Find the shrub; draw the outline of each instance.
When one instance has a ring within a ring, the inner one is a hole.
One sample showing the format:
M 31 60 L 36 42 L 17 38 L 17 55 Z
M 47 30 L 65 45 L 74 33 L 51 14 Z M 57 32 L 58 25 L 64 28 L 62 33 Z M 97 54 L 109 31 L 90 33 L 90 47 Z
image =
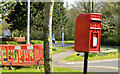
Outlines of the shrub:
M 97 55 L 99 53 L 89 53 L 88 55 L 89 57 L 93 57 Z

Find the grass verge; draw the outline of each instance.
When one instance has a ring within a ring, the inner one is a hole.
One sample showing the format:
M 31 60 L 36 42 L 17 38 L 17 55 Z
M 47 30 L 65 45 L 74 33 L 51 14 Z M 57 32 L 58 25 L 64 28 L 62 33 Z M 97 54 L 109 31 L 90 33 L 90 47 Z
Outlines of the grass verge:
M 34 72 L 37 73 L 44 74 L 44 70 L 43 66 L 42 68 L 38 70 L 37 71 L 36 66 L 25 66 L 21 68 L 18 68 L 18 70 L 15 66 L 14 70 L 5 70 L 5 69 L 0 71 L 3 71 L 1 72 L 7 73 L 11 72 L 11 74 L 14 74 L 12 73 L 16 74 L 16 72 L 21 73 L 25 74 L 23 73 L 28 74 L 34 74 Z M 60 73 L 65 74 L 83 74 L 83 72 L 79 70 L 72 69 L 61 67 L 54 67 L 53 72 L 56 74 L 62 74 Z M 92 73 L 88 72 L 88 74 L 95 74 L 97 73 Z
M 102 56 L 98 55 L 92 56 L 90 57 L 89 55 L 88 60 L 96 60 L 109 59 L 118 58 L 118 54 L 120 54 L 120 51 L 119 53 L 117 52 L 115 53 L 109 53 L 105 55 Z M 63 59 L 63 60 L 70 61 L 83 61 L 84 60 L 84 56 L 77 56 L 77 54 L 70 56 Z
M 61 49 L 73 50 L 74 50 L 74 47 L 70 46 L 71 47 L 55 47 L 55 48 L 60 49 L 63 50 Z
M 42 67 L 38 70 L 37 71 L 36 66 L 26 66 L 22 67 L 14 67 L 13 66 L 14 70 L 8 70 L 8 67 L 7 67 L 1 71 L 4 72 L 44 72 L 44 68 Z M 72 69 L 60 67 L 54 67 L 54 72 L 81 72 L 83 71 Z
M 64 43 L 74 44 L 74 41 L 64 41 Z M 62 41 L 57 41 L 58 43 L 62 43 Z
M 52 51 L 54 51 L 51 53 L 55 54 L 67 51 L 57 47 L 53 47 Z

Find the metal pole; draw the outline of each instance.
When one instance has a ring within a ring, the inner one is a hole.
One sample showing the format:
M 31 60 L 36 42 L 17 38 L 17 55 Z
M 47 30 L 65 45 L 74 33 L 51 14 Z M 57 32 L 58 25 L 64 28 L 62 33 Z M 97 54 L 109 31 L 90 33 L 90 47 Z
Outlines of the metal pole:
M 64 47 L 64 28 L 62 28 L 62 47 Z
M 2 14 L 0 14 L 0 21 L 1 27 L 3 23 L 2 20 Z M 2 27 L 1 30 L 2 32 Z
M 27 44 L 30 44 L 30 0 L 28 0 L 28 4 L 27 17 Z
M 84 59 L 84 74 L 87 74 L 87 69 L 88 57 L 88 52 L 85 52 Z
M 0 14 L 0 35 L 2 36 L 2 14 Z M 1 37 L 0 41 L 2 41 L 2 39 Z M 3 43 L 1 42 L 0 42 L 1 45 Z M 1 52 L 1 48 L 0 50 Z
M 2 15 L 0 13 L 0 24 L 2 21 Z

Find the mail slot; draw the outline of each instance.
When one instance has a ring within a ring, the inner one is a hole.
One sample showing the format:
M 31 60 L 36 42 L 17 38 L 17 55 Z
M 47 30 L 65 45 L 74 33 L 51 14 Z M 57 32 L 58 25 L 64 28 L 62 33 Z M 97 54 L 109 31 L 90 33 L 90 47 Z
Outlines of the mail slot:
M 83 13 L 79 15 L 76 20 L 75 25 L 75 49 L 74 49 L 75 51 L 84 52 L 100 52 L 100 48 L 101 40 L 100 42 L 101 38 L 101 29 L 102 15 L 97 13 Z

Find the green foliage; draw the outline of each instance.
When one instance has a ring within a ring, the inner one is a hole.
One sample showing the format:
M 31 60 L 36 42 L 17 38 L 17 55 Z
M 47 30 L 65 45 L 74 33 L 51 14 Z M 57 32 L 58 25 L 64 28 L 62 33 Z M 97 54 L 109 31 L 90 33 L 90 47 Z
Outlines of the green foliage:
M 19 43 L 17 42 L 6 42 L 6 44 L 13 44 L 17 45 Z
M 16 44 L 14 45 L 21 44 L 26 44 L 26 41 L 22 42 L 18 42 L 12 41 L 2 41 L 2 44 Z
M 27 3 L 25 2 L 23 2 L 22 5 L 19 3 L 16 4 L 14 10 L 11 11 L 11 13 L 9 13 L 7 20 L 6 18 L 7 23 L 13 24 L 12 25 L 11 24 L 9 28 L 12 32 L 13 31 L 17 29 L 19 32 L 20 30 L 20 34 L 23 32 L 25 32 L 27 28 L 26 29 L 27 25 Z M 42 24 L 43 26 L 43 21 L 42 23 L 43 19 L 43 15 L 44 15 L 43 11 L 44 3 L 40 2 L 32 2 L 31 5 L 31 9 L 30 14 L 31 12 L 30 17 L 30 25 L 31 29 L 35 29 L 33 28 L 38 29 L 39 29 Z
M 108 3 L 102 3 L 104 6 L 103 5 L 104 9 L 102 9 L 102 19 L 103 17 L 102 21 L 103 19 L 102 26 L 102 36 L 101 43 L 105 45 L 120 45 L 119 37 L 120 37 L 119 35 L 118 37 L 118 3 L 116 2 L 112 2 Z
M 1 10 L 0 9 L 0 14 L 2 14 L 2 19 L 6 18 L 8 13 L 13 9 L 15 8 L 13 7 L 17 4 L 15 2 L 5 1 L 4 2 L 0 2 L 0 6 Z
M 52 48 L 53 51 L 57 51 L 57 49 L 56 48 Z
M 14 45 L 21 44 L 26 44 L 27 41 L 20 42 L 18 41 L 19 42 L 11 41 L 1 41 L 1 44 L 16 44 Z M 29 43 L 34 44 L 43 44 L 43 41 L 39 40 L 31 40 L 31 42 Z
M 31 30 L 30 31 L 31 35 L 31 39 L 43 39 L 42 31 L 43 29 L 43 21 L 45 13 L 44 14 L 45 9 L 44 7 L 45 3 L 41 2 L 31 2 L 30 9 L 30 26 Z M 9 28 L 11 31 L 15 31 L 16 29 L 20 32 L 19 33 L 26 36 L 25 33 L 26 35 L 27 19 L 27 4 L 26 2 L 22 2 L 22 5 L 19 3 L 16 4 L 14 8 L 8 16 L 6 20 L 7 22 L 7 23 L 11 24 Z M 53 15 L 52 25 L 53 33 L 55 34 L 56 38 L 61 39 L 61 32 L 63 31 L 61 31 L 63 27 L 65 29 L 67 25 L 67 17 L 65 7 L 63 6 L 64 2 L 55 2 L 54 6 Z M 41 34 L 38 33 L 40 32 Z
M 37 40 L 31 40 L 31 44 L 43 44 L 43 41 Z
M 64 28 L 65 29 L 68 24 L 67 20 L 68 22 L 68 19 L 66 14 L 66 10 L 64 6 L 63 7 L 64 3 L 65 2 L 55 2 L 54 7 L 53 15 L 53 19 L 52 23 L 53 21 L 52 26 L 53 31 L 55 34 L 59 32 L 57 31 L 61 31 L 62 33 L 62 28 Z
M 43 38 L 43 31 L 39 31 L 35 29 L 32 29 L 31 32 L 30 39 L 33 40 L 43 40 L 44 36 Z
M 89 7 L 89 2 L 76 2 L 75 5 L 71 5 L 70 7 L 72 8 L 68 9 L 67 10 L 68 5 L 65 10 L 65 7 L 62 5 L 65 3 L 61 2 L 55 2 L 54 7 L 52 25 L 52 30 L 54 35 L 55 33 L 55 39 L 57 40 L 61 40 L 62 36 L 61 33 L 64 32 L 65 34 L 64 39 L 67 40 L 74 40 L 74 36 L 75 26 L 76 17 L 81 13 L 86 13 L 90 12 Z M 118 11 L 119 11 L 118 7 L 118 3 L 116 2 L 94 2 L 91 7 L 91 12 L 97 13 L 101 13 L 102 15 L 102 25 L 101 34 L 102 32 L 101 39 L 101 44 L 104 45 L 120 45 L 120 35 L 118 35 L 118 26 L 119 28 L 118 19 Z M 4 13 L 8 13 L 8 11 L 10 12 L 7 18 L 8 23 L 12 25 L 8 28 L 12 31 L 18 29 L 20 35 L 21 34 L 25 36 L 26 36 L 26 32 L 27 18 L 27 3 L 23 2 L 23 5 L 20 5 L 20 3 L 2 3 L 0 4 L 5 4 L 6 8 L 3 8 L 2 6 L 2 13 L 4 10 Z M 40 2 L 31 2 L 31 12 L 30 16 L 31 18 L 30 22 L 31 28 L 31 39 L 35 39 L 33 40 L 39 39 L 43 40 L 43 34 L 42 30 L 44 15 L 44 3 Z M 18 34 L 15 34 L 16 32 L 13 34 L 16 36 L 18 36 Z M 64 30 L 61 29 L 64 28 Z
M 120 36 L 118 36 L 118 33 L 113 32 L 115 33 L 107 32 L 107 33 L 106 35 L 104 31 L 104 35 L 102 35 L 101 40 L 101 44 L 104 45 L 111 45 L 115 46 L 116 45 L 120 45 L 120 39 L 119 38 Z
M 118 27 L 119 23 L 118 25 L 118 2 L 93 2 L 93 4 L 91 6 L 91 12 L 94 13 L 101 13 L 102 15 L 102 26 L 101 35 L 102 33 L 101 37 L 102 35 L 101 40 L 101 44 L 104 45 L 116 45 L 116 46 L 120 45 L 120 35 L 118 35 L 118 29 L 119 31 Z M 72 3 L 71 7 L 73 8 L 67 10 L 67 14 L 69 17 L 69 25 L 65 33 L 66 36 L 65 37 L 66 41 L 67 39 L 70 40 L 74 40 L 75 23 L 77 16 L 81 13 L 88 13 L 90 11 L 89 8 L 90 7 L 89 2 L 77 2 L 73 5 Z

